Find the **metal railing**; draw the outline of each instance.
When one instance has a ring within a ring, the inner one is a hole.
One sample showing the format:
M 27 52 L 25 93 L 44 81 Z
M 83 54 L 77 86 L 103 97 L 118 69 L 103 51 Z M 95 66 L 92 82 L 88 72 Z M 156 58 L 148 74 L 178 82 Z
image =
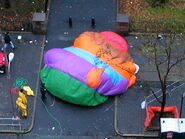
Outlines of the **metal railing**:
M 179 80 L 180 81 L 176 81 L 172 83 L 167 86 L 167 93 L 166 91 L 167 99 L 167 105 L 175 105 L 180 106 L 180 102 L 179 100 L 182 96 L 182 95 L 185 91 L 184 92 L 185 86 L 185 82 L 183 82 Z M 162 97 L 162 91 L 160 88 L 159 90 L 154 92 L 155 96 L 152 94 L 149 95 L 145 97 L 145 100 L 146 106 L 157 105 L 161 105 L 157 102 L 157 99 L 159 99 L 163 98 Z M 156 97 L 158 98 L 156 99 Z

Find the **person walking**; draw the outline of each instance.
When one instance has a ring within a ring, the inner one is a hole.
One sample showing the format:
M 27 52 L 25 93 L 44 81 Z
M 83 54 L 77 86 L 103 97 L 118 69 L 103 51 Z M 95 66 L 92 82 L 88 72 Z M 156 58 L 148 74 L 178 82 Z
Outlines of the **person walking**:
M 95 18 L 93 16 L 91 19 L 91 27 L 94 29 L 96 25 L 95 22 Z
M 5 47 L 5 50 L 9 44 L 13 50 L 15 47 L 11 40 L 11 39 L 8 32 L 7 31 L 4 35 L 4 47 L 3 49 L 2 47 L 2 51 Z
M 70 28 L 74 27 L 73 26 L 73 24 L 71 16 L 68 18 L 68 23 Z

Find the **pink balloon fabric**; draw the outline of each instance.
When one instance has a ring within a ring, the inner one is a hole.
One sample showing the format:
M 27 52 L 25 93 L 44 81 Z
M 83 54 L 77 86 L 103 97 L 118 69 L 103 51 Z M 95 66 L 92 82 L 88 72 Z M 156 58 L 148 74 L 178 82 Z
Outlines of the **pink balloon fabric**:
M 122 52 L 128 52 L 128 44 L 126 40 L 119 35 L 113 32 L 109 31 L 103 31 L 105 32 L 100 32 L 100 35 L 104 38 L 106 42 L 110 43 L 112 46 L 116 48 Z

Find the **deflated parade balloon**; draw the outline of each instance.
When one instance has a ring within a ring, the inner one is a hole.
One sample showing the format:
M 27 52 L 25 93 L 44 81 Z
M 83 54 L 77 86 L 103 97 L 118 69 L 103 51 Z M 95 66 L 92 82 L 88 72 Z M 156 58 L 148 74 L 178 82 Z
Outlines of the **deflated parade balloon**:
M 88 106 L 95 106 L 103 103 L 107 100 L 109 96 L 121 94 L 127 91 L 128 87 L 132 86 L 136 80 L 136 74 L 139 68 L 134 62 L 128 52 L 128 45 L 125 39 L 113 32 L 109 31 L 99 32 L 85 32 L 78 36 L 74 41 L 74 45 L 69 47 L 63 48 L 54 48 L 47 51 L 44 56 L 44 66 L 40 74 L 41 82 L 45 84 L 46 89 L 52 94 L 57 97 L 70 103 Z

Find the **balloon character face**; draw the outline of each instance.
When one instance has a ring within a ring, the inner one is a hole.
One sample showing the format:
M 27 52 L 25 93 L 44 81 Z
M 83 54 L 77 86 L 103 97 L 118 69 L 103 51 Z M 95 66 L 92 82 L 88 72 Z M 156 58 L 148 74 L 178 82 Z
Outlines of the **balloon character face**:
M 123 62 L 133 61 L 128 52 L 128 45 L 126 40 L 117 34 L 113 32 L 109 31 L 106 31 L 98 33 L 96 32 L 86 32 L 82 34 L 76 39 L 74 43 L 74 47 L 76 47 L 81 48 L 88 51 L 92 53 L 98 57 L 101 55 L 103 57 L 105 53 L 109 54 L 108 57 L 109 58 L 113 59 L 115 58 L 119 58 L 116 60 L 119 60 L 119 63 L 125 63 Z
M 108 96 L 120 94 L 126 92 L 128 88 L 135 83 L 136 79 L 135 73 L 138 68 L 133 61 L 128 52 L 128 46 L 126 40 L 117 34 L 109 31 L 108 31 L 98 33 L 96 32 L 85 32 L 75 39 L 73 46 L 61 49 L 62 48 L 57 48 L 51 49 L 47 51 L 44 57 L 44 61 L 45 65 L 41 72 L 41 80 L 45 85 L 48 91 L 55 96 L 60 98 L 71 103 L 77 104 L 81 105 L 94 106 L 104 103 L 108 98 Z

